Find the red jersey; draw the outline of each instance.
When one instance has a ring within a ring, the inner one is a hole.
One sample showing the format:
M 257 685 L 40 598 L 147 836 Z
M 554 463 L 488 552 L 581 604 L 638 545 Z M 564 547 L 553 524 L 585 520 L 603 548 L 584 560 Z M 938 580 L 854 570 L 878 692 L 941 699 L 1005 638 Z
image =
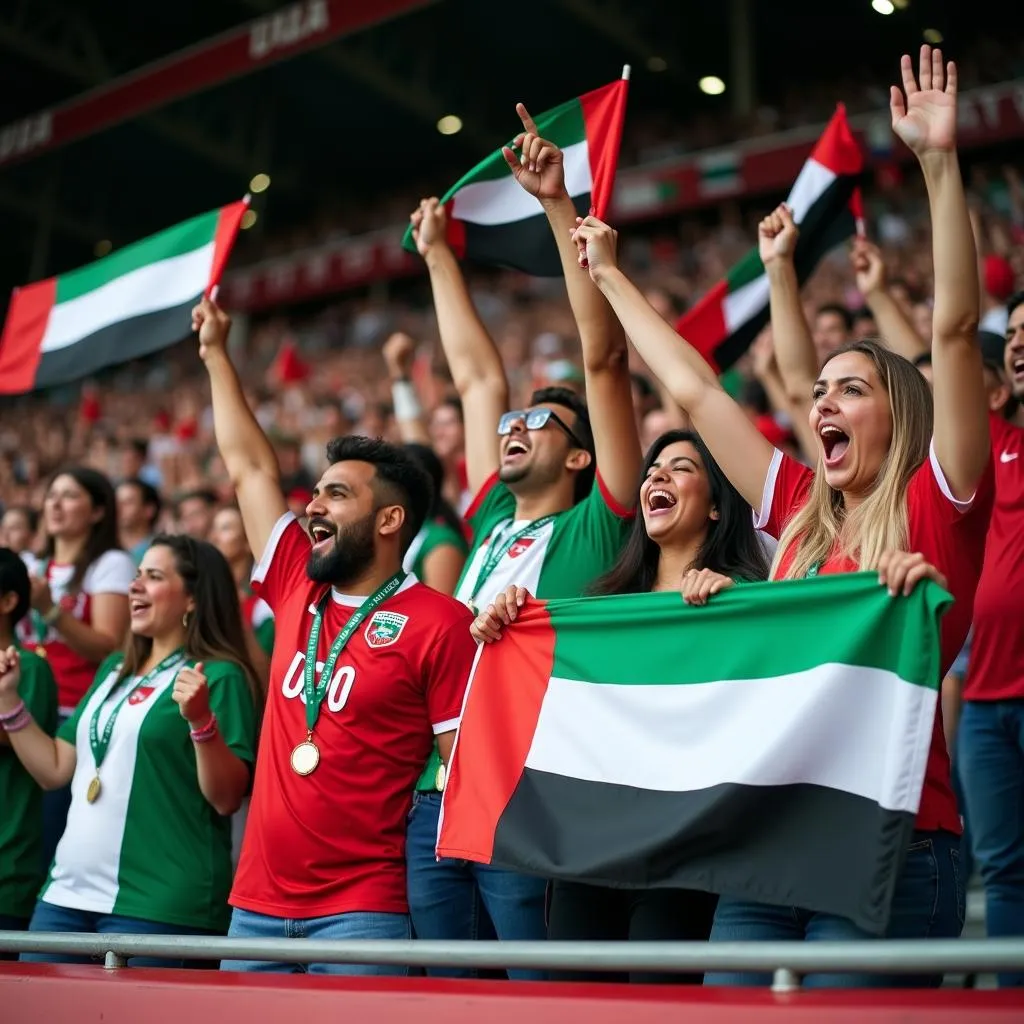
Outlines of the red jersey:
M 1024 698 L 1024 631 L 1021 627 L 1020 598 L 1024 584 L 1024 430 L 994 414 L 990 420 L 995 478 L 995 502 L 987 537 L 985 560 L 975 599 L 972 642 L 968 672 L 963 693 L 966 700 L 1003 700 Z
M 973 600 L 983 562 L 985 538 L 993 502 L 992 464 L 988 464 L 972 500 L 959 502 L 953 496 L 932 449 L 911 479 L 907 491 L 908 529 L 908 551 L 919 552 L 946 576 L 954 602 L 941 621 L 941 672 L 944 677 L 964 643 L 971 624 Z M 962 826 L 950 782 L 949 761 L 942 728 L 941 704 L 937 708 L 916 828 L 924 830 L 942 829 L 959 835 Z M 777 538 L 793 515 L 805 505 L 814 471 L 776 450 L 767 479 L 757 526 Z M 835 551 L 818 570 L 821 574 L 859 571 L 857 563 Z M 796 552 L 792 547 L 783 554 L 777 576 L 782 577 Z
M 405 825 L 416 781 L 431 752 L 434 736 L 456 729 L 476 647 L 468 630 L 473 618 L 466 607 L 410 577 L 359 626 L 340 655 L 313 733 L 322 758 L 310 776 L 299 776 L 289 766 L 292 749 L 306 738 L 303 668 L 313 613 L 326 588 L 306 576 L 311 541 L 290 512 L 280 519 L 253 574 L 253 587 L 274 611 L 276 630 L 265 716 L 259 746 L 251 804 L 231 900 L 232 906 L 276 917 L 311 918 L 354 911 L 406 913 Z M 318 659 L 325 659 L 334 639 L 364 599 L 334 593 L 327 606 Z

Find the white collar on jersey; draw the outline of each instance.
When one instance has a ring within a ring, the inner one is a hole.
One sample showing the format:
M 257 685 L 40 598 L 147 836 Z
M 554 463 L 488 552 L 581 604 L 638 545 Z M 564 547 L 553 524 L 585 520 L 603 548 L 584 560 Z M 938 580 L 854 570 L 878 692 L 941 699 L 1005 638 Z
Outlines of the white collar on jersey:
M 333 587 L 331 593 L 333 601 L 337 604 L 348 607 L 357 608 L 366 600 L 365 596 L 343 594 Z M 394 596 L 402 593 L 418 583 L 418 579 L 414 573 L 408 573 L 403 583 Z M 316 613 L 316 605 L 311 603 L 308 609 L 312 615 Z

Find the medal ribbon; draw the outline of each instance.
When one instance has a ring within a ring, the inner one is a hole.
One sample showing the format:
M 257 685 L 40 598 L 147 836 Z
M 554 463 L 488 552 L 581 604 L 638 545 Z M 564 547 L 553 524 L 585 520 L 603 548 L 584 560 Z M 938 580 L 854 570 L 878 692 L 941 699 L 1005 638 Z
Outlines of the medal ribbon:
M 368 615 L 401 586 L 407 574 L 400 570 L 386 581 L 355 610 L 332 644 L 318 681 L 315 666 L 324 614 L 331 596 L 329 591 L 323 595 L 316 609 L 308 640 L 304 670 L 304 694 L 306 702 L 305 713 L 308 733 L 312 734 L 338 659 L 351 637 Z
M 95 763 L 97 773 L 107 753 L 115 723 L 123 705 L 135 692 L 165 670 L 177 667 L 186 660 L 184 651 L 179 648 L 166 657 L 123 695 L 109 716 L 101 734 L 99 730 L 99 720 L 103 705 L 116 687 L 116 683 L 99 703 L 91 718 L 89 728 L 89 741 Z
M 507 538 L 494 536 L 489 544 L 476 576 L 468 601 L 469 605 L 474 605 L 477 597 L 489 577 L 502 559 L 515 544 L 522 539 L 539 534 L 547 524 L 555 519 L 555 515 L 551 514 L 530 522 Z

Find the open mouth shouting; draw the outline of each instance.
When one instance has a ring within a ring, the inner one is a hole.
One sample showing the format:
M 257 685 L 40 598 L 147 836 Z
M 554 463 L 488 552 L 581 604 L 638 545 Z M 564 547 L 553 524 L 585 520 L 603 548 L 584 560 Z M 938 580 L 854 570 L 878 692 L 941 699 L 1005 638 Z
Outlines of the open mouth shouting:
M 823 423 L 819 428 L 819 435 L 822 443 L 825 465 L 831 468 L 840 464 L 849 448 L 850 442 L 849 435 L 835 424 L 829 423 Z
M 526 440 L 515 436 L 510 436 L 504 445 L 503 463 L 508 464 L 514 464 L 523 459 L 529 454 L 530 447 Z
M 1019 350 L 1012 353 L 1011 368 L 1014 387 L 1024 384 L 1024 350 Z
M 313 545 L 313 550 L 318 553 L 323 554 L 332 546 L 337 532 L 335 525 L 328 519 L 321 517 L 315 517 L 308 523 L 308 529 Z
M 133 596 L 130 600 L 130 614 L 132 618 L 145 614 L 151 607 L 151 602 L 141 597 Z
M 677 498 L 665 489 L 653 488 L 647 494 L 647 511 L 651 517 L 669 514 L 677 503 Z

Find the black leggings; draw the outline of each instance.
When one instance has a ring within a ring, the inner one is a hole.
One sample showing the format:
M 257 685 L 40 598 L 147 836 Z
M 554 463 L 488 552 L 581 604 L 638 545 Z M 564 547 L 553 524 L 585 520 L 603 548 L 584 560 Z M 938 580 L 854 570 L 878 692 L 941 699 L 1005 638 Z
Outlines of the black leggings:
M 555 880 L 551 885 L 548 934 L 550 940 L 645 941 L 706 941 L 710 935 L 717 899 L 716 895 L 686 889 L 656 889 L 638 890 L 616 889 Z M 631 971 L 627 979 L 633 983 L 667 983 L 702 984 L 703 974 L 682 974 L 642 971 Z M 627 977 L 621 972 L 553 971 L 549 975 L 555 980 L 626 981 Z

